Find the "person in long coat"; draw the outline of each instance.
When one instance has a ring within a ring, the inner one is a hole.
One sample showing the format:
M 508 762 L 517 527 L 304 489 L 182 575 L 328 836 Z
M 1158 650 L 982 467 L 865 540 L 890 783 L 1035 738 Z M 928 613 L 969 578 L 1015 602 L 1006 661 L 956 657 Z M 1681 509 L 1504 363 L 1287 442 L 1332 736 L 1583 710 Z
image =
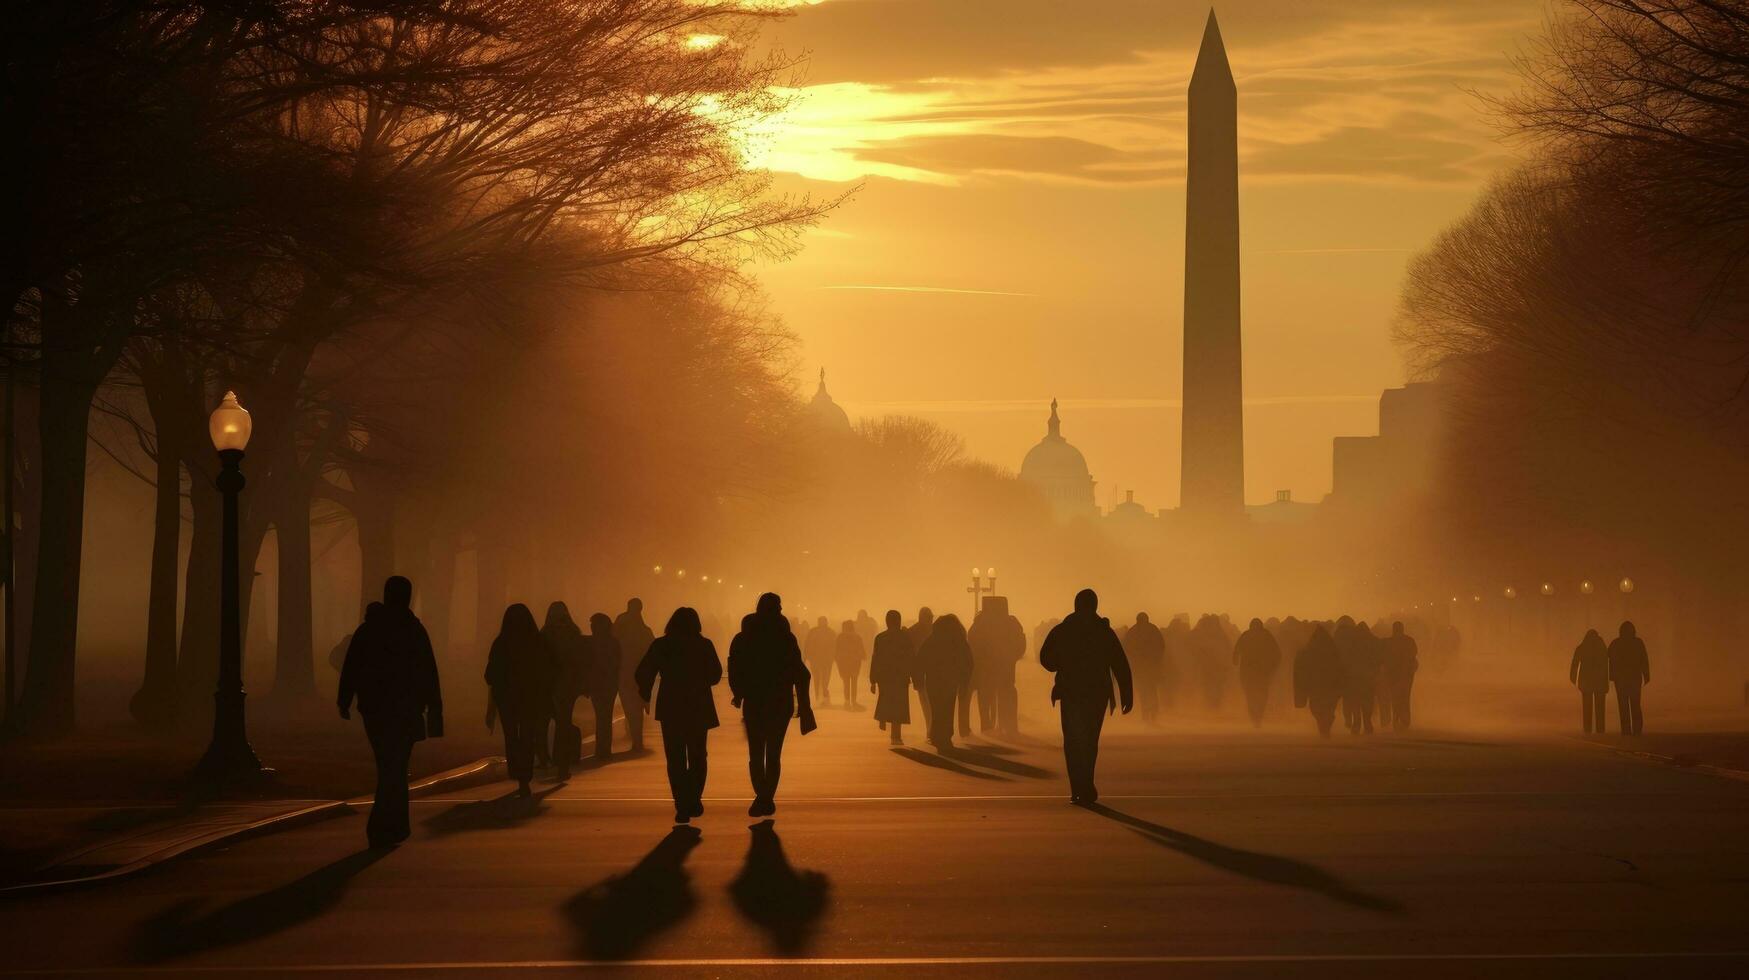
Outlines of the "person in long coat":
M 929 637 L 918 650 L 916 674 L 916 684 L 928 693 L 928 704 L 932 719 L 929 728 L 929 741 L 944 752 L 953 748 L 953 740 L 956 702 L 961 691 L 969 687 L 973 668 L 972 654 L 965 630 L 956 615 L 948 614 L 935 619 Z
M 1346 677 L 1342 700 L 1345 718 L 1351 734 L 1372 734 L 1377 685 L 1381 662 L 1377 639 L 1365 622 L 1355 623 L 1344 616 L 1334 637 Z
M 634 675 L 637 667 L 655 636 L 642 617 L 643 605 L 641 598 L 634 597 L 627 601 L 626 610 L 611 622 L 611 634 L 618 649 L 618 690 L 632 752 L 641 752 L 644 747 L 643 736 L 644 704 L 638 701 L 638 690 Z
M 935 617 L 932 610 L 926 606 L 920 608 L 916 621 L 907 628 L 908 639 L 915 656 L 920 656 L 924 644 L 934 628 Z M 926 738 L 933 739 L 933 719 L 928 692 L 920 681 L 915 686 L 926 732 Z
M 1255 727 L 1260 727 L 1267 705 L 1271 684 L 1281 660 L 1281 652 L 1275 638 L 1265 627 L 1261 619 L 1253 617 L 1246 632 L 1239 637 L 1234 649 L 1234 661 L 1238 669 L 1241 685 L 1247 704 L 1248 713 Z
M 882 728 L 889 729 L 891 745 L 903 745 L 902 726 L 911 723 L 909 693 L 912 683 L 914 653 L 907 632 L 902 626 L 902 615 L 896 610 L 890 610 L 885 614 L 887 629 L 876 637 L 869 672 L 871 692 L 876 694 L 875 718 Z
M 1645 643 L 1638 637 L 1634 623 L 1625 620 L 1621 625 L 1618 637 L 1610 643 L 1608 650 L 1610 675 L 1615 687 L 1622 734 L 1638 736 L 1643 730 L 1643 716 L 1641 704 L 1642 687 L 1650 683 L 1649 658 Z
M 1040 666 L 1056 675 L 1051 694 L 1052 704 L 1060 704 L 1065 763 L 1071 785 L 1070 803 L 1089 807 L 1097 802 L 1098 794 L 1094 779 L 1101 731 L 1107 715 L 1118 705 L 1126 715 L 1132 710 L 1134 699 L 1132 671 L 1121 644 L 1107 619 L 1098 614 L 1098 595 L 1091 589 L 1083 589 L 1074 598 L 1074 611 L 1051 631 L 1040 653 Z M 1119 696 L 1112 696 L 1115 681 Z
M 1126 655 L 1130 662 L 1135 686 L 1137 706 L 1143 721 L 1149 724 L 1158 723 L 1161 677 L 1165 655 L 1165 641 L 1158 627 L 1152 623 L 1147 612 L 1138 612 L 1133 626 L 1124 634 L 1123 643 Z
M 569 778 L 572 766 L 579 761 L 581 749 L 581 730 L 572 719 L 577 699 L 587 694 L 588 651 L 586 640 L 563 601 L 550 603 L 541 631 L 554 660 L 553 709 L 554 726 L 552 756 L 557 776 L 561 780 Z
M 1296 655 L 1293 667 L 1295 707 L 1309 707 L 1321 736 L 1329 739 L 1335 716 L 1336 705 L 1343 696 L 1347 680 L 1339 649 L 1324 625 L 1319 624 L 1313 630 L 1305 645 Z
M 624 699 L 624 690 L 621 686 L 623 651 L 617 639 L 612 621 L 603 613 L 594 613 L 590 619 L 591 632 L 588 637 L 587 680 L 586 685 L 594 717 L 595 735 L 594 757 L 602 762 L 610 758 L 613 735 L 614 706 L 616 698 Z M 625 704 L 628 731 L 632 728 L 631 718 L 637 714 L 641 731 L 642 704 L 638 702 L 634 684 L 632 702 Z
M 1411 724 L 1411 696 L 1414 678 L 1419 669 L 1418 646 L 1414 638 L 1408 635 L 1402 622 L 1393 622 L 1391 635 L 1382 641 L 1383 661 L 1380 673 L 1380 690 L 1387 699 L 1390 709 L 1388 722 L 1394 731 L 1406 731 Z
M 809 695 L 811 677 L 792 629 L 782 610 L 780 596 L 767 592 L 759 598 L 755 612 L 743 618 L 741 630 L 729 645 L 728 673 L 733 705 L 742 710 L 749 751 L 749 770 L 755 798 L 747 813 L 752 817 L 769 816 L 775 813 L 775 797 L 781 773 L 781 755 L 791 716 L 799 716 L 801 733 L 806 735 L 816 727 Z
M 1570 665 L 1570 681 L 1580 690 L 1582 701 L 1583 732 L 1603 734 L 1606 730 L 1605 713 L 1607 695 L 1610 683 L 1608 646 L 1595 629 L 1590 629 L 1575 650 Z
M 498 635 L 491 646 L 485 675 L 504 735 L 507 766 L 510 777 L 518 782 L 520 795 L 529 796 L 535 755 L 535 743 L 541 736 L 541 728 L 551 716 L 554 671 L 552 655 L 527 606 L 517 602 L 506 609 Z
M 977 699 L 980 732 L 996 731 L 1009 736 L 1018 734 L 1018 696 L 1015 677 L 1016 664 L 1025 656 L 1026 634 L 1021 622 L 1009 613 L 1008 598 L 992 595 L 984 600 L 968 634 L 973 656 L 974 672 L 971 687 Z
M 841 680 L 846 707 L 862 710 L 857 698 L 857 689 L 861 678 L 862 664 L 866 656 L 866 649 L 854 620 L 846 620 L 835 638 L 835 652 L 833 664 Z
M 395 575 L 385 582 L 383 603 L 370 603 L 365 621 L 353 634 L 341 666 L 337 703 L 341 719 L 350 719 L 350 709 L 355 697 L 376 763 L 376 794 L 366 827 L 368 843 L 375 848 L 393 847 L 410 837 L 408 766 L 412 749 L 418 741 L 444 734 L 441 691 L 433 649 L 427 631 L 410 609 L 412 582 Z
M 702 635 L 702 625 L 695 609 L 679 606 L 671 616 L 661 637 L 653 641 L 634 672 L 642 702 L 649 706 L 653 687 L 660 681 L 653 713 L 661 728 L 668 777 L 675 806 L 675 822 L 683 824 L 703 814 L 702 798 L 707 774 L 707 738 L 709 730 L 718 727 L 719 721 L 711 690 L 722 678 L 723 668 L 713 643 Z
M 837 646 L 837 634 L 830 626 L 827 617 L 821 615 L 814 626 L 807 631 L 803 652 L 812 677 L 814 701 L 823 705 L 830 705 L 830 682 Z

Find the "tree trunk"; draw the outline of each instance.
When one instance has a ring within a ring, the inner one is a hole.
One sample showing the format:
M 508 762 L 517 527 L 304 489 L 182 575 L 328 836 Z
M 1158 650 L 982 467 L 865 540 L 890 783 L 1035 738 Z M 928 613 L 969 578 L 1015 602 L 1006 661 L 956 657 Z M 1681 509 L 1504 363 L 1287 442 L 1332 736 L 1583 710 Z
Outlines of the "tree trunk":
M 190 731 L 210 730 L 213 699 L 217 677 L 219 632 L 219 599 L 221 496 L 209 479 L 197 474 L 191 481 L 192 535 L 185 577 L 183 620 L 178 662 L 179 701 L 178 728 Z
M 52 737 L 70 733 L 76 722 L 74 687 L 89 415 L 96 384 L 84 381 L 78 368 L 64 372 L 55 370 L 57 357 L 44 347 L 44 383 L 40 393 L 39 435 L 41 450 L 42 493 L 31 634 L 21 712 L 24 727 L 35 737 Z
M 482 541 L 476 550 L 476 571 L 477 583 L 475 632 L 473 655 L 482 663 L 498 630 L 506 608 L 507 588 L 505 557 L 500 546 Z
M 306 487 L 287 486 L 277 509 L 276 527 L 278 560 L 278 614 L 274 696 L 289 699 L 313 698 L 315 694 L 310 521 L 310 498 Z
M 449 653 L 456 561 L 457 557 L 453 539 L 447 535 L 433 538 L 429 543 L 424 581 L 417 590 L 423 597 L 421 605 L 423 620 L 441 663 Z
M 175 451 L 163 424 L 157 424 L 158 434 L 153 544 L 151 555 L 144 677 L 141 686 L 130 702 L 130 712 L 138 722 L 149 729 L 162 730 L 173 726 L 177 700 L 177 612 L 181 509 L 181 454 Z
M 365 607 L 380 596 L 384 581 L 395 573 L 396 548 L 393 498 L 376 481 L 355 481 L 357 506 L 354 513 L 361 555 L 360 604 L 360 618 L 362 622 Z

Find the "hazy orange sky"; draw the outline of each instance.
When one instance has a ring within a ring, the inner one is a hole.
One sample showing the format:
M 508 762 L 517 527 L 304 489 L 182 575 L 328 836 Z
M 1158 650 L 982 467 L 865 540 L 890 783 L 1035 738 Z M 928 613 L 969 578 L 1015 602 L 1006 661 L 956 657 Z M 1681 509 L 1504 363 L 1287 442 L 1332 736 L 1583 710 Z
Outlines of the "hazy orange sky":
M 1062 399 L 1065 435 L 1087 455 L 1103 508 L 1132 488 L 1149 507 L 1177 505 L 1186 88 L 1209 5 L 1176 0 L 799 0 L 795 14 L 766 33 L 787 53 L 809 55 L 797 105 L 751 152 L 785 190 L 832 195 L 860 182 L 861 192 L 809 237 L 800 257 L 759 271 L 777 309 L 802 341 L 803 378 L 826 366 L 830 391 L 855 416 L 900 411 L 934 418 L 964 435 L 973 453 L 1012 469 L 1043 432 L 1049 399 Z M 1313 501 L 1330 489 L 1330 437 L 1376 432 L 1376 395 L 1405 376 L 1387 333 L 1405 261 L 1462 212 L 1482 183 L 1514 158 L 1476 94 L 1512 86 L 1512 62 L 1549 12 L 1541 0 L 1233 0 L 1216 6 L 1239 91 L 1248 501 L 1264 502 L 1279 488 Z

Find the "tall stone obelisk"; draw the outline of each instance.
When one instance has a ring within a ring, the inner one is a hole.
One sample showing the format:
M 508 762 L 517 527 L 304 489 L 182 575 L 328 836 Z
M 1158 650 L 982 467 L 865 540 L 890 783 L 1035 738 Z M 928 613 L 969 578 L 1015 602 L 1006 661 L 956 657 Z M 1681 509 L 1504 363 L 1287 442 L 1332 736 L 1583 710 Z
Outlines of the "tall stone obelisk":
M 1234 521 L 1244 516 L 1244 493 L 1236 88 L 1215 16 L 1211 9 L 1188 91 L 1188 148 L 1184 316 L 1181 512 L 1187 517 L 1212 522 Z

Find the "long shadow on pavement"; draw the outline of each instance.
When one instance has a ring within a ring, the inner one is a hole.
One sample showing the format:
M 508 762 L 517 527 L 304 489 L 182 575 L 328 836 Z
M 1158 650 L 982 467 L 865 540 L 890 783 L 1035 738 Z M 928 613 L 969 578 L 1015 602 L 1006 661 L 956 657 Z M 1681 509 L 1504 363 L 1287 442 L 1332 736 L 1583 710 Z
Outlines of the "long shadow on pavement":
M 1007 781 L 1006 777 L 993 773 L 976 770 L 953 761 L 941 755 L 906 746 L 901 746 L 890 749 L 894 754 L 920 764 L 949 771 L 958 774 L 986 780 Z
M 1028 778 L 1048 778 L 1052 775 L 1050 771 L 1006 758 L 983 750 L 962 745 L 957 745 L 944 754 L 950 758 L 977 766 Z
M 507 829 L 518 826 L 546 811 L 545 798 L 564 786 L 561 782 L 537 791 L 528 798 L 519 797 L 515 790 L 493 799 L 473 801 L 456 805 L 427 819 L 423 824 L 434 836 L 473 831 Z
M 699 828 L 678 825 L 630 870 L 597 883 L 568 900 L 562 909 L 578 933 L 578 948 L 585 958 L 618 960 L 631 958 L 658 933 L 679 923 L 694 911 L 698 903 L 683 863 L 702 838 Z
M 202 913 L 195 912 L 203 899 L 185 899 L 140 924 L 133 945 L 135 962 L 158 963 L 212 949 L 254 941 L 324 915 L 338 903 L 352 879 L 390 851 L 370 848 L 347 856 L 281 886 Z
M 751 840 L 743 867 L 729 887 L 731 898 L 742 915 L 765 930 L 779 952 L 790 956 L 803 952 L 812 941 L 814 929 L 829 903 L 830 879 L 822 872 L 795 869 L 788 861 L 771 818 L 751 826 Z
M 1405 909 L 1399 902 L 1353 888 L 1323 869 L 1290 858 L 1230 847 L 1120 812 L 1096 802 L 1086 809 L 1125 825 L 1152 842 L 1221 869 L 1264 882 L 1308 890 L 1348 905 L 1380 913 L 1401 914 Z

